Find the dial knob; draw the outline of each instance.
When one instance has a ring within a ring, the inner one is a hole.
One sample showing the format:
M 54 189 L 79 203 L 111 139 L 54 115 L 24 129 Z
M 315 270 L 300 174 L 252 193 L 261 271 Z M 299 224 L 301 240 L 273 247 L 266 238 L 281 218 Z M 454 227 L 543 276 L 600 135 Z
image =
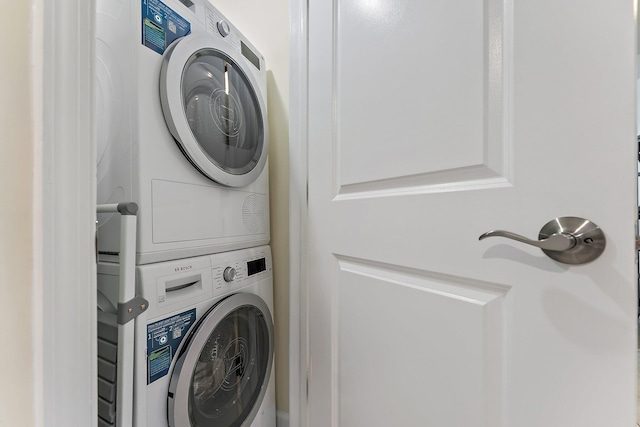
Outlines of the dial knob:
M 220 34 L 224 37 L 228 36 L 231 32 L 229 24 L 226 21 L 222 20 L 218 22 L 217 23 L 217 28 Z
M 236 277 L 237 273 L 234 267 L 226 267 L 223 273 L 223 277 L 226 282 L 230 282 L 234 280 Z

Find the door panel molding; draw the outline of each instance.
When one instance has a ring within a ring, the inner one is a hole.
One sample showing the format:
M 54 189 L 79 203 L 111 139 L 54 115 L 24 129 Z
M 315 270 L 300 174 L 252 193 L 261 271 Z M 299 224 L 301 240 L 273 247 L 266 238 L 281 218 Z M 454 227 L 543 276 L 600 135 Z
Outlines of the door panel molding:
M 507 346 L 510 286 L 347 257 L 336 256 L 337 278 L 334 282 L 332 304 L 332 394 L 334 426 L 391 424 L 403 414 L 413 413 L 413 419 L 422 419 L 427 426 L 447 417 L 455 425 L 473 425 L 503 426 L 504 388 L 507 366 L 504 354 L 509 351 Z M 393 407 L 371 407 L 371 393 L 383 401 L 385 393 L 394 393 Z M 456 396 L 458 407 L 453 416 L 448 403 L 451 396 Z M 376 388 L 379 382 L 396 385 L 393 390 Z M 387 322 L 395 325 L 393 336 L 380 331 L 388 331 Z M 455 357 L 456 371 L 449 370 L 452 353 Z M 419 325 L 420 334 L 415 336 L 415 325 Z
M 484 165 L 476 165 L 467 167 L 411 176 L 406 176 L 362 183 L 341 185 L 333 201 L 343 200 L 429 194 L 457 191 L 481 190 L 512 187 L 511 182 L 506 178 L 499 175 Z
M 384 10 L 390 3 L 344 2 L 333 0 L 331 64 L 325 66 L 331 70 L 331 79 L 333 115 L 332 132 L 334 159 L 334 180 L 337 198 L 364 197 L 367 192 L 372 197 L 467 190 L 490 189 L 509 185 L 511 180 L 513 69 L 513 28 L 512 1 L 486 0 L 479 5 L 451 3 L 446 4 L 398 2 L 395 6 L 400 10 Z M 377 27 L 402 28 L 403 19 L 416 14 L 426 17 L 425 27 L 434 34 L 420 43 L 420 51 L 416 52 L 414 35 L 409 31 L 382 31 Z M 406 97 L 407 105 L 388 105 L 384 102 L 398 92 L 413 94 Z M 386 146 L 370 146 L 366 141 L 382 135 L 390 141 Z M 339 121 L 344 114 L 361 118 L 345 123 Z M 405 147 L 416 153 L 410 160 L 403 156 Z M 439 24 L 447 18 L 460 24 L 456 26 Z M 358 72 L 362 66 L 368 70 L 366 82 Z M 458 34 L 458 27 L 467 28 L 464 38 Z M 460 56 L 464 58 L 465 66 L 460 66 Z M 448 40 L 445 49 L 442 40 Z

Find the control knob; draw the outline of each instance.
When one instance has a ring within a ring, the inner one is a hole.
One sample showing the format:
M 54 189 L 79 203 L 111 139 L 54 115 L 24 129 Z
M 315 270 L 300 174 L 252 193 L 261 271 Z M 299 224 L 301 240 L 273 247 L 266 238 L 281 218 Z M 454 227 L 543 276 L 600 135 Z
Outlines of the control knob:
M 223 277 L 226 282 L 230 282 L 234 280 L 235 280 L 237 273 L 235 268 L 231 267 L 226 267 L 223 273 Z
M 231 32 L 230 26 L 229 25 L 226 21 L 222 20 L 218 22 L 217 23 L 217 28 L 222 37 L 227 37 Z

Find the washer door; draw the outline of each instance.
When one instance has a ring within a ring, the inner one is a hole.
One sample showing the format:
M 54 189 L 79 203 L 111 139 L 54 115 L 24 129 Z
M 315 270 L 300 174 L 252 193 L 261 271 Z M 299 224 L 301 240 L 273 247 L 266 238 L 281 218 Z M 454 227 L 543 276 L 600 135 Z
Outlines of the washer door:
M 167 125 L 179 147 L 193 165 L 207 177 L 221 184 L 234 187 L 243 187 L 256 180 L 264 168 L 268 151 L 268 127 L 265 101 L 259 93 L 258 83 L 249 68 L 254 66 L 224 41 L 212 35 L 204 34 L 191 34 L 175 41 L 165 52 L 160 77 L 160 91 L 162 108 Z
M 248 427 L 256 416 L 266 392 L 273 361 L 273 325 L 268 307 L 260 297 L 252 294 L 240 293 L 226 298 L 211 309 L 198 324 L 180 353 L 171 377 L 168 402 L 169 425 L 173 427 L 197 426 L 236 427 Z

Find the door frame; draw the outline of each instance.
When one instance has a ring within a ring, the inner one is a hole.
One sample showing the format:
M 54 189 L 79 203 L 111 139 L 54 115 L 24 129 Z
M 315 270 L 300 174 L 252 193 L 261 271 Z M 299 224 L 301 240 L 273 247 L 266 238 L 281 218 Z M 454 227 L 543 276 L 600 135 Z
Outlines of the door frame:
M 34 204 L 37 211 L 34 221 L 34 247 L 37 267 L 34 273 L 34 285 L 39 292 L 35 298 L 34 316 L 39 324 L 34 328 L 33 339 L 35 351 L 36 392 L 42 399 L 42 404 L 35 408 L 38 413 L 36 426 L 50 426 L 95 425 L 97 418 L 96 262 L 95 255 L 96 178 L 93 82 L 95 0 L 34 0 L 32 20 L 34 35 L 32 52 L 36 139 L 34 177 Z
M 289 5 L 290 23 L 289 53 L 290 57 L 289 142 L 289 247 L 289 284 L 290 315 L 289 348 L 289 425 L 304 427 L 308 425 L 307 412 L 309 361 L 308 330 L 307 245 L 307 235 L 308 189 L 307 185 L 308 167 L 308 137 L 307 133 L 308 117 L 308 0 L 290 0 Z

